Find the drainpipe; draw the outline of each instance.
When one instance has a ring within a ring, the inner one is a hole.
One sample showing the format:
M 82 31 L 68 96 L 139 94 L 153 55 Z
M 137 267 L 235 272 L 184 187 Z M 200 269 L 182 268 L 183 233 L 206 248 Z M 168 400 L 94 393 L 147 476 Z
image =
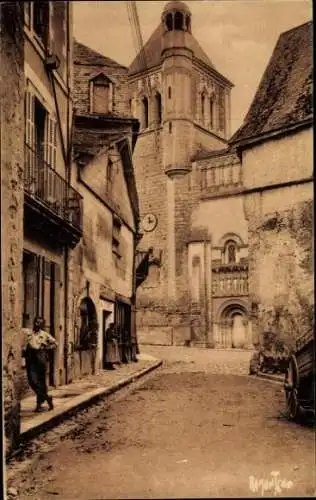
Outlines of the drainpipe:
M 137 242 L 138 224 L 138 220 L 136 223 L 136 227 L 135 231 L 133 235 L 133 261 L 132 282 L 132 286 L 131 309 L 131 324 L 133 336 L 135 340 L 135 344 L 133 347 L 133 337 L 132 340 L 132 361 L 136 359 L 136 356 L 138 348 L 137 336 L 136 327 L 136 250 Z
M 70 129 L 70 73 L 70 28 L 69 30 L 70 22 L 70 16 L 69 3 L 66 4 L 67 20 L 67 88 L 68 92 L 67 101 L 67 149 L 65 147 L 66 156 L 65 160 L 67 182 L 66 191 L 66 208 L 68 211 L 68 204 L 69 194 L 68 189 L 71 182 L 71 165 L 72 151 L 70 142 L 72 139 Z M 67 244 L 64 248 L 64 322 L 64 361 L 65 383 L 69 384 L 68 361 L 68 353 L 69 355 L 68 346 L 68 340 L 69 302 L 69 250 Z

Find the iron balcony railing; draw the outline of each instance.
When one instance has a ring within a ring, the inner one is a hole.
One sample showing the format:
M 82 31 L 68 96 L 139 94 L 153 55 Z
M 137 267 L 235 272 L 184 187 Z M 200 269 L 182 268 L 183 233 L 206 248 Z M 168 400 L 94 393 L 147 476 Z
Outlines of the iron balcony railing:
M 35 153 L 26 146 L 26 157 L 24 175 L 24 191 L 30 196 L 35 199 L 58 216 L 77 229 L 82 230 L 82 208 L 83 198 L 75 189 L 68 184 L 66 180 L 47 164 L 41 156 Z

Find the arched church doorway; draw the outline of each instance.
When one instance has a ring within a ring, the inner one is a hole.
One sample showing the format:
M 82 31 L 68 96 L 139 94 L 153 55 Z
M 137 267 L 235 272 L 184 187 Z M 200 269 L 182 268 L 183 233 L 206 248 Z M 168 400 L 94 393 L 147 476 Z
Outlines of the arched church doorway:
M 220 315 L 219 330 L 219 340 L 222 347 L 229 348 L 243 348 L 249 345 L 250 342 L 249 337 L 250 336 L 248 316 L 246 308 L 242 305 L 237 303 L 233 303 L 226 306 L 222 311 Z

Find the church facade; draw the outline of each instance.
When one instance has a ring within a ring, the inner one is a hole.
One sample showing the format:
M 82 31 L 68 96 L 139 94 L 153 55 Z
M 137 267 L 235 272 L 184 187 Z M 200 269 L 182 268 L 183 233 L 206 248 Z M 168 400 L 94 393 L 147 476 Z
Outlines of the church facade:
M 192 15 L 185 3 L 174 1 L 165 5 L 159 25 L 129 68 L 130 111 L 140 122 L 140 131 L 133 157 L 139 199 L 142 237 L 140 246 L 153 249 L 149 275 L 137 292 L 137 329 L 139 342 L 169 345 L 198 345 L 208 347 L 249 347 L 252 343 L 251 322 L 249 316 L 248 289 L 248 232 L 242 204 L 242 175 L 241 164 L 235 150 L 227 145 L 230 135 L 230 95 L 233 84 L 217 70 L 192 34 Z

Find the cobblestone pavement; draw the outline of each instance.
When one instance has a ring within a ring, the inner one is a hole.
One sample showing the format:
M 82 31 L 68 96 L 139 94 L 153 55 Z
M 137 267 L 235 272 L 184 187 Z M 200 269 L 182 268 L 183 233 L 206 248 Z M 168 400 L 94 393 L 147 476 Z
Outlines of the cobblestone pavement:
M 244 354 L 217 351 L 218 373 L 212 373 L 205 367 L 215 367 L 216 352 L 199 353 L 199 361 L 190 357 L 194 355 L 193 348 L 187 349 L 187 358 L 181 361 L 181 350 L 174 352 L 172 347 L 164 367 L 129 389 L 109 401 L 99 403 L 34 442 L 21 458 L 8 465 L 8 485 L 16 489 L 18 500 L 59 498 L 63 500 L 79 500 L 133 498 L 241 497 L 298 496 L 315 496 L 315 450 L 313 429 L 290 423 L 284 415 L 284 398 L 282 388 L 276 384 L 246 376 L 245 360 L 238 361 L 242 376 L 223 372 L 238 366 L 237 357 L 242 358 Z M 159 357 L 158 351 L 145 348 L 148 353 Z
M 249 375 L 249 363 L 253 351 L 249 350 L 225 349 L 209 349 L 190 347 L 162 346 L 148 346 L 143 345 L 140 349 L 153 356 L 163 360 L 165 369 L 171 368 L 173 372 L 175 371 L 199 371 L 204 370 L 209 373 L 222 374 Z

